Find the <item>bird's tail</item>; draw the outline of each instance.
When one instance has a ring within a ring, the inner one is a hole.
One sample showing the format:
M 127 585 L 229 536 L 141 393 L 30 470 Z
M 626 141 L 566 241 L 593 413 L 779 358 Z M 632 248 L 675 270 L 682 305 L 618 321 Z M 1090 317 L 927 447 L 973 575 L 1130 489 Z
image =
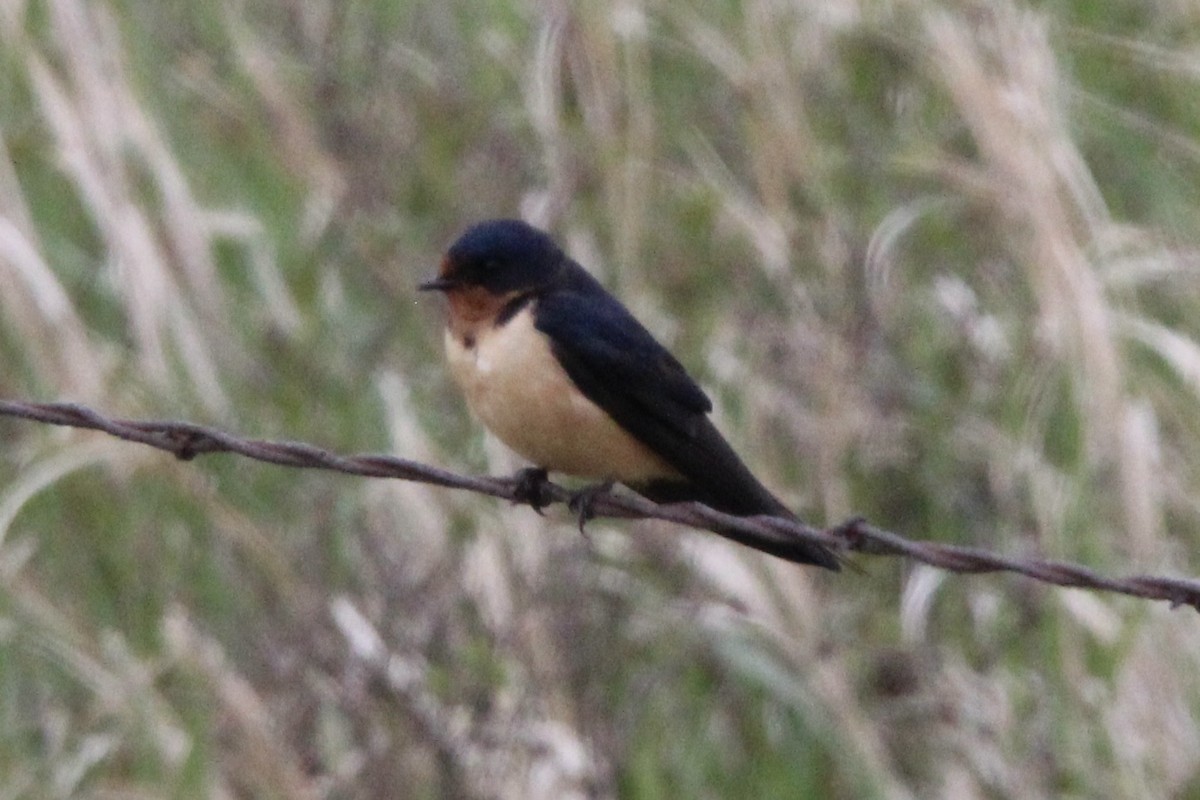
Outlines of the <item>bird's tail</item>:
M 721 528 L 715 531 L 722 536 L 738 543 L 794 563 L 815 565 L 834 571 L 840 571 L 841 565 L 837 556 L 829 549 L 819 544 L 795 539 L 782 532 L 768 537 L 764 535 L 733 528 Z
M 795 520 L 795 515 L 766 489 L 755 482 L 755 488 L 762 491 L 749 494 L 741 493 L 736 504 L 722 501 L 722 497 L 700 492 L 694 484 L 669 481 L 657 481 L 632 488 L 644 496 L 658 503 L 673 503 L 695 501 L 708 505 L 716 510 L 736 516 L 770 515 Z M 840 571 L 841 563 L 835 553 L 820 544 L 800 540 L 781 532 L 757 533 L 735 528 L 722 526 L 713 531 L 724 537 L 740 544 L 795 563 L 819 566 L 834 571 Z

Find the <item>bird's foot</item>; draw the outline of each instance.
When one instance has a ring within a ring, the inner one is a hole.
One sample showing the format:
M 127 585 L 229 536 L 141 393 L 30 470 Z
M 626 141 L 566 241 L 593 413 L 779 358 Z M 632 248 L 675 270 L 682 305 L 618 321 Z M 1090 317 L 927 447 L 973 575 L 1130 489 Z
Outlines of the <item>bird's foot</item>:
M 549 485 L 548 472 L 545 468 L 535 467 L 528 467 L 520 470 L 514 475 L 513 504 L 526 504 L 533 508 L 539 515 L 544 515 L 542 509 L 551 504 L 553 500 L 548 490 Z
M 604 482 L 587 486 L 572 493 L 567 503 L 569 509 L 577 514 L 580 533 L 587 537 L 585 525 L 594 515 L 593 507 L 598 497 L 609 494 L 615 482 L 610 480 Z

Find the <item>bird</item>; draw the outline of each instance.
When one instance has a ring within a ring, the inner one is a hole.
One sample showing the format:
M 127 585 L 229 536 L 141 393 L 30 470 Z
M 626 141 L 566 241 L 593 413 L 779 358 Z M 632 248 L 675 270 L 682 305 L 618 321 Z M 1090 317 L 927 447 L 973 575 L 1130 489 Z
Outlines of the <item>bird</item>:
M 420 284 L 418 290 L 443 294 L 446 300 L 445 352 L 449 370 L 475 416 L 508 447 L 536 466 L 521 474 L 544 481 L 549 471 L 601 482 L 604 489 L 618 482 L 658 504 L 695 501 L 734 516 L 772 515 L 795 519 L 793 512 L 758 480 L 711 421 L 712 402 L 672 354 L 618 300 L 544 232 L 519 219 L 493 219 L 473 224 L 445 251 L 435 277 Z M 722 527 L 719 535 L 788 561 L 839 570 L 839 561 L 832 551 L 816 543 Z

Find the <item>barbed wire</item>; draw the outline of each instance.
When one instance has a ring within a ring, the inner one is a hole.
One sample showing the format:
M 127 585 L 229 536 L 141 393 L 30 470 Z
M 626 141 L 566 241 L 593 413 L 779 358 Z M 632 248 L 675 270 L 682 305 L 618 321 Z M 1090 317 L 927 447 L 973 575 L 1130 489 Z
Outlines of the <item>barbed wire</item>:
M 1053 585 L 1094 590 L 1169 602 L 1172 608 L 1187 605 L 1200 611 L 1200 580 L 1146 575 L 1109 577 L 1081 565 L 1061 561 L 1006 556 L 977 548 L 906 539 L 857 517 L 827 529 L 814 528 L 802 522 L 780 517 L 734 517 L 695 503 L 661 505 L 630 494 L 604 492 L 592 496 L 588 511 L 592 517 L 665 520 L 701 530 L 738 529 L 758 536 L 820 544 L 841 553 L 848 552 L 905 557 L 946 571 L 968 574 L 1010 572 Z M 217 429 L 183 421 L 114 419 L 80 404 L 0 400 L 0 414 L 47 424 L 97 430 L 123 440 L 141 443 L 171 453 L 183 461 L 208 453 L 231 453 L 259 461 L 296 468 L 321 469 L 354 475 L 405 480 L 470 491 L 519 503 L 527 502 L 524 482 L 518 477 L 469 476 L 395 456 L 370 454 L 343 456 L 304 442 L 254 440 L 237 436 Z M 569 503 L 574 493 L 556 484 L 546 483 L 539 499 L 554 503 Z

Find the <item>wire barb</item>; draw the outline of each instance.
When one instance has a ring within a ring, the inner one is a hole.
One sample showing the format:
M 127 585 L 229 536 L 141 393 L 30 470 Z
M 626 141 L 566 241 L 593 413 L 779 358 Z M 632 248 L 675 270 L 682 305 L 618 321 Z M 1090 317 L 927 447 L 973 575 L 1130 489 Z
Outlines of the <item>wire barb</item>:
M 859 516 L 823 531 L 786 517 L 734 517 L 695 503 L 660 505 L 639 496 L 602 492 L 589 499 L 589 513 L 592 517 L 665 520 L 694 528 L 713 531 L 731 527 L 762 536 L 785 536 L 844 552 L 849 551 L 875 555 L 901 556 L 947 571 L 966 574 L 1008 572 L 1053 585 L 1107 592 L 1168 602 L 1173 609 L 1186 604 L 1200 611 L 1200 580 L 1142 575 L 1122 577 L 1104 576 L 1087 567 L 1067 562 L 1010 557 L 976 548 L 907 539 L 889 531 L 875 527 Z M 67 403 L 40 403 L 0 400 L 0 414 L 42 423 L 101 431 L 120 439 L 141 443 L 170 453 L 185 461 L 207 453 L 231 453 L 255 460 L 295 468 L 320 469 L 367 477 L 392 478 L 464 490 L 522 503 L 529 488 L 518 475 L 510 478 L 463 475 L 395 456 L 370 454 L 342 456 L 307 443 L 248 439 L 189 422 L 114 419 L 82 405 Z M 539 499 L 548 503 L 569 503 L 575 494 L 556 484 L 548 482 L 539 487 Z

